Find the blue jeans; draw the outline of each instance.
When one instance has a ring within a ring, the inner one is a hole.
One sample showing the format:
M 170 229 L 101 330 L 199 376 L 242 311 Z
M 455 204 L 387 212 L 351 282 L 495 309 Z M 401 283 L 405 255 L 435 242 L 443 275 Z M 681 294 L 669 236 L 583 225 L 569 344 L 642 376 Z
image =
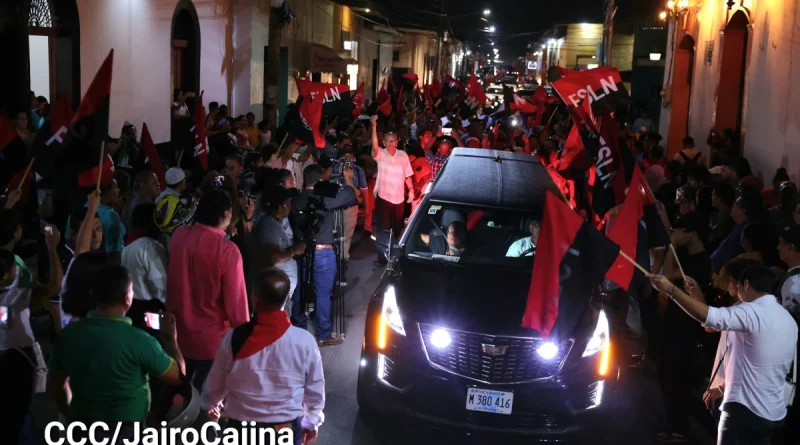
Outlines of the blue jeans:
M 318 340 L 326 340 L 332 336 L 331 319 L 331 298 L 336 277 L 337 267 L 337 261 L 334 249 L 322 249 L 315 252 L 314 268 L 313 275 L 316 292 L 316 300 L 315 309 L 317 325 L 316 336 Z M 301 288 L 307 276 L 301 262 L 298 268 L 300 280 L 293 295 L 292 322 L 296 327 L 307 328 L 307 318 L 300 305 Z

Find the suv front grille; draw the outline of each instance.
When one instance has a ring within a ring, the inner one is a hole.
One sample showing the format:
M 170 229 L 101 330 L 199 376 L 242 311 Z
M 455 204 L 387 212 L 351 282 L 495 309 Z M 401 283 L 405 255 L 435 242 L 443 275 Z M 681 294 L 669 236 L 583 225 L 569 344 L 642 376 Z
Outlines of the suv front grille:
M 444 347 L 437 347 L 432 344 L 431 335 L 437 328 L 431 325 L 418 323 L 428 361 L 435 367 L 463 377 L 490 384 L 508 384 L 528 382 L 552 377 L 559 371 L 572 345 L 572 341 L 562 344 L 556 356 L 548 360 L 541 357 L 536 351 L 543 342 L 542 338 L 503 336 L 497 336 L 450 329 L 445 329 L 451 338 L 450 344 Z M 486 352 L 495 350 L 495 356 Z M 504 354 L 498 352 L 504 349 Z

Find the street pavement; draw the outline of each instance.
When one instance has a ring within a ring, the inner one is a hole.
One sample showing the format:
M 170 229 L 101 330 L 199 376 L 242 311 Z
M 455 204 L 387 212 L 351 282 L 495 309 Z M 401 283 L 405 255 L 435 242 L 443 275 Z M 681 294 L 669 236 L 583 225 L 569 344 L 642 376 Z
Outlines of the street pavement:
M 321 348 L 325 375 L 327 397 L 325 411 L 325 421 L 320 430 L 317 445 L 396 445 L 412 443 L 421 445 L 432 444 L 490 444 L 511 442 L 490 437 L 469 435 L 462 431 L 434 429 L 416 422 L 385 418 L 378 422 L 365 423 L 360 415 L 356 397 L 357 378 L 367 305 L 371 295 L 379 283 L 383 269 L 372 265 L 377 256 L 372 241 L 359 230 L 354 237 L 347 279 L 346 303 L 347 313 L 346 337 L 343 345 Z M 621 377 L 625 382 L 616 400 L 617 408 L 613 422 L 614 438 L 598 439 L 595 443 L 646 445 L 654 443 L 651 439 L 652 427 L 657 424 L 662 413 L 661 402 L 655 373 L 631 370 L 625 365 Z M 32 422 L 38 444 L 44 445 L 43 434 L 46 423 L 58 419 L 56 407 L 46 394 L 37 394 L 31 404 Z M 692 444 L 714 444 L 713 438 L 693 421 Z M 627 347 L 633 351 L 636 345 Z

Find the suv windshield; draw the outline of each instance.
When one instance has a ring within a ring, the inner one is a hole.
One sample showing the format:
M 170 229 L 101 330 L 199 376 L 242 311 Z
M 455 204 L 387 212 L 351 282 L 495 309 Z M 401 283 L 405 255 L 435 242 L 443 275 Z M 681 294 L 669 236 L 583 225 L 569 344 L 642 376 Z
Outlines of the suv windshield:
M 531 266 L 535 249 L 535 240 L 538 236 L 540 224 L 540 217 L 534 213 L 488 208 L 462 206 L 431 201 L 423 208 L 417 209 L 418 215 L 406 239 L 406 253 L 417 257 L 446 260 L 451 262 L 466 263 Z

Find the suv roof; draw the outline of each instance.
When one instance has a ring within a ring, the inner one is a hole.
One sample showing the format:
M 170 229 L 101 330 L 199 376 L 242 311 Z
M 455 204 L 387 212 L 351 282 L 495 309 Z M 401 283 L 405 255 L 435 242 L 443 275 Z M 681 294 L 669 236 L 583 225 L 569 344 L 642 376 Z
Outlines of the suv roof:
M 543 207 L 546 189 L 561 195 L 549 174 L 536 156 L 520 153 L 459 147 L 455 149 L 437 177 L 429 195 L 431 200 L 456 204 L 526 211 L 540 212 Z

